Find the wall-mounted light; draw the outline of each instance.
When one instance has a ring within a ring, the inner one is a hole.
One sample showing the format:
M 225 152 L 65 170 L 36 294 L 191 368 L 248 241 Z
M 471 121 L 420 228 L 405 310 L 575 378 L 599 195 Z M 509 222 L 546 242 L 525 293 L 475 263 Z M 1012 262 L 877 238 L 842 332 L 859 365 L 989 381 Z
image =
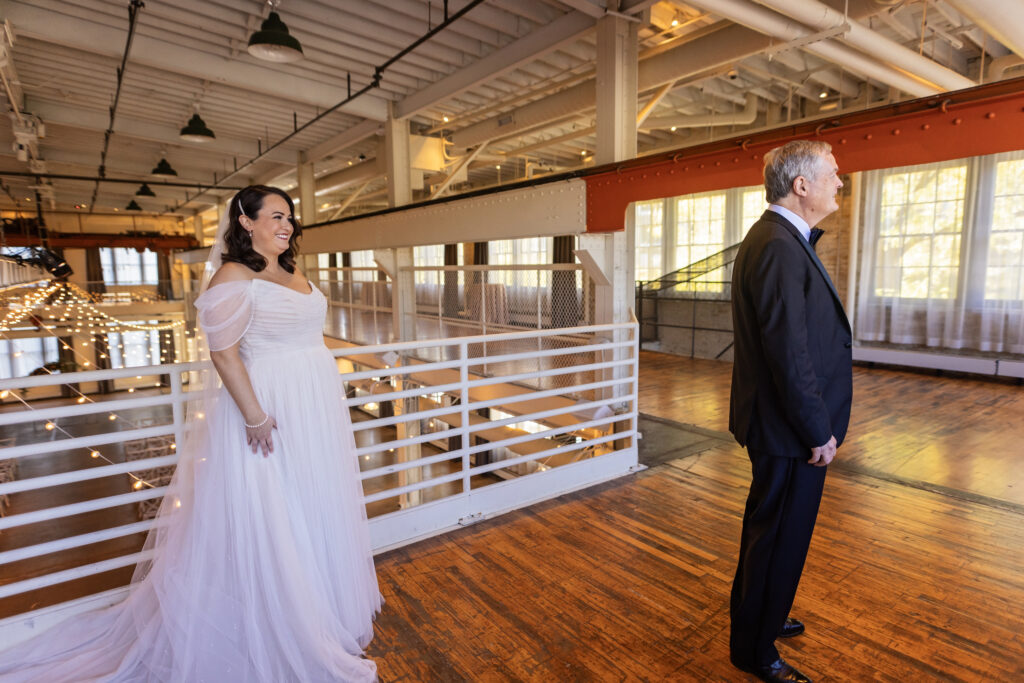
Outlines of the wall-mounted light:
M 303 50 L 298 40 L 289 34 L 288 29 L 276 11 L 271 11 L 266 19 L 262 22 L 260 30 L 253 33 L 248 42 L 248 52 L 256 58 L 277 63 L 288 63 L 297 61 L 303 58 Z M 272 9 L 276 9 L 278 2 L 271 0 L 270 4 Z
M 214 131 L 210 130 L 197 112 L 188 120 L 187 125 L 180 130 L 180 138 L 187 141 L 203 143 L 215 139 Z

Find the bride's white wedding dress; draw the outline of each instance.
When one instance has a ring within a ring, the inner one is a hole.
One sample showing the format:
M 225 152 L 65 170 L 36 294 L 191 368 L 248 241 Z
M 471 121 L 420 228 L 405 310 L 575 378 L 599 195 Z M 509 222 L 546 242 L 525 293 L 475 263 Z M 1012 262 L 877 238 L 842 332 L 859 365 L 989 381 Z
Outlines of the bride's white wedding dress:
M 0 682 L 57 682 L 63 681 L 186 682 L 190 683 L 367 681 L 375 679 L 375 664 L 359 655 L 372 636 L 372 620 L 382 604 L 374 571 L 353 437 L 335 360 L 323 343 L 322 327 L 327 301 L 316 287 L 307 295 L 262 279 L 214 285 L 195 302 L 211 350 L 226 348 L 241 339 L 240 350 L 261 407 L 277 420 L 273 453 L 266 458 L 247 447 L 242 415 L 223 388 L 204 416 L 208 429 L 191 429 L 176 474 L 147 543 L 153 561 L 141 567 L 127 599 L 113 607 L 77 616 L 0 655 Z

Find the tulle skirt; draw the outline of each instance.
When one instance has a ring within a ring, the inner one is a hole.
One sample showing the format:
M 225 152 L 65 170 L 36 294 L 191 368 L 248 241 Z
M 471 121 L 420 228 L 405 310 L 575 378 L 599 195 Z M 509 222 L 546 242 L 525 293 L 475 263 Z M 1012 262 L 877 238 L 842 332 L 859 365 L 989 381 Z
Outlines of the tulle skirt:
M 211 682 L 283 682 L 372 681 L 376 665 L 360 654 L 372 636 L 372 621 L 381 604 L 372 559 L 353 436 L 334 359 L 324 346 L 247 358 L 250 377 L 262 407 L 278 421 L 271 456 L 250 453 L 239 409 L 224 391 L 191 431 L 175 477 L 147 542 L 153 561 L 141 565 L 127 600 L 113 607 L 77 616 L 0 655 L 0 683 L 39 681 Z

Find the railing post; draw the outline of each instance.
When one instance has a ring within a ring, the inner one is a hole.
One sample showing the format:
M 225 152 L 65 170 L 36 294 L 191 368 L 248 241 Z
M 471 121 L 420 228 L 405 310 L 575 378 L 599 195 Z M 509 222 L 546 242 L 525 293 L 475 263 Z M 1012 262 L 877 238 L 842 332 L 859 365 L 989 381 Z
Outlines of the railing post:
M 176 449 L 184 447 L 185 421 L 185 409 L 184 402 L 185 398 L 182 389 L 181 372 L 176 369 L 173 366 L 169 376 L 171 394 L 174 399 L 172 406 L 172 412 L 174 428 Z
M 468 494 L 471 490 L 470 465 L 468 450 L 470 446 L 470 419 L 468 407 L 469 403 L 468 377 L 468 346 L 467 342 L 461 342 L 459 346 L 460 396 L 461 425 L 460 432 L 462 452 L 461 458 L 462 484 L 463 493 Z

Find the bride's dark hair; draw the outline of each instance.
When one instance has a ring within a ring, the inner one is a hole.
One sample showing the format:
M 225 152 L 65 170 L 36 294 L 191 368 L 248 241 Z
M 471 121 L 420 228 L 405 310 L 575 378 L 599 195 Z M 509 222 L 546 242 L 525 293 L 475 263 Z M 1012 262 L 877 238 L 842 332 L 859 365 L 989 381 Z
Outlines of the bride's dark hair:
M 289 208 L 290 222 L 293 227 L 293 232 L 289 240 L 289 248 L 277 257 L 280 266 L 289 273 L 295 273 L 295 258 L 298 252 L 298 241 L 301 235 L 301 226 L 294 216 L 294 203 L 288 194 L 279 188 L 262 185 L 253 185 L 240 190 L 231 200 L 229 206 L 229 223 L 225 232 L 222 257 L 223 262 L 238 262 L 257 272 L 262 271 L 267 265 L 266 259 L 253 249 L 251 238 L 248 231 L 241 225 L 239 219 L 243 214 L 249 218 L 255 220 L 264 203 L 265 196 L 276 194 L 286 201 Z

